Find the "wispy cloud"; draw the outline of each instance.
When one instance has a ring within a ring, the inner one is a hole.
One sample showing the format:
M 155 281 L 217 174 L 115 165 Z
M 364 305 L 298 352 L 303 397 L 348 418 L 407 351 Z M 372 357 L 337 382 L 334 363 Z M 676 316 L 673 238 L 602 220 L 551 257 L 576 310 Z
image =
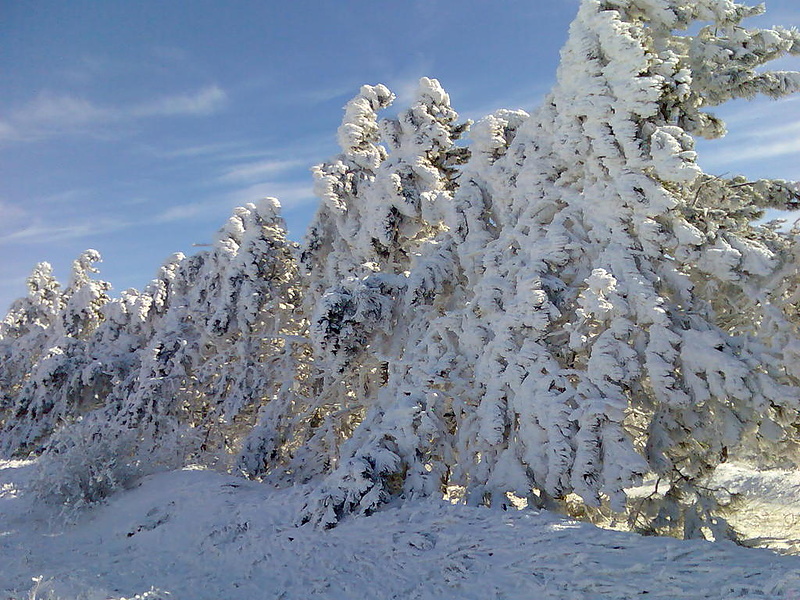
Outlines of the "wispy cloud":
M 278 199 L 284 209 L 295 208 L 299 206 L 313 204 L 317 201 L 313 193 L 313 185 L 309 177 L 308 181 L 275 183 L 271 182 L 264 182 L 231 191 L 221 197 L 217 196 L 195 202 L 173 206 L 154 216 L 152 222 L 161 223 L 181 222 L 189 220 L 197 220 L 212 217 L 219 219 L 221 210 L 229 211 L 235 206 L 239 206 L 266 197 L 274 197 Z
M 22 207 L 18 205 L 10 203 L 1 199 L 0 200 L 0 222 L 7 226 L 14 223 L 27 216 L 27 211 Z
M 209 143 L 170 149 L 165 149 L 146 146 L 146 150 L 158 158 L 168 159 L 201 158 L 216 159 L 220 157 L 228 157 L 234 155 L 239 155 L 243 152 L 247 153 L 246 157 L 253 158 L 264 155 L 263 151 L 254 154 L 255 151 L 251 149 L 249 144 L 243 142 L 234 141 L 230 142 Z
M 137 224 L 137 219 L 119 214 L 102 213 L 85 210 L 79 214 L 75 209 L 76 203 L 87 206 L 86 201 L 93 196 L 92 189 L 75 189 L 47 196 L 32 197 L 26 205 L 0 200 L 0 247 L 15 244 L 45 245 L 55 242 L 85 238 L 90 238 L 126 229 Z M 117 206 L 123 203 L 118 201 Z
M 82 97 L 45 91 L 0 121 L 0 142 L 33 141 L 60 135 L 81 134 L 94 134 L 113 124 L 129 123 L 144 119 L 171 117 L 196 117 L 210 115 L 222 109 L 227 101 L 227 95 L 219 86 L 211 85 L 191 93 L 164 96 L 151 101 L 123 106 L 102 106 Z
M 86 99 L 78 98 L 68 95 L 57 95 L 50 92 L 42 92 L 35 99 L 12 114 L 12 122 L 18 124 L 32 124 L 47 126 L 65 123 L 74 126 L 110 119 L 114 116 L 114 111 L 98 107 Z
M 243 163 L 229 168 L 226 171 L 219 179 L 221 182 L 236 183 L 250 183 L 259 182 L 287 171 L 306 164 L 303 160 L 279 160 L 269 159 L 267 160 Z
M 229 198 L 235 206 L 266 197 L 276 197 L 284 209 L 313 204 L 318 201 L 313 192 L 313 182 L 310 176 L 301 181 L 279 183 L 265 182 L 256 184 L 230 193 Z
M 292 139 L 289 145 L 282 140 L 274 141 L 260 139 L 218 142 L 174 148 L 162 148 L 144 145 L 143 150 L 153 156 L 173 164 L 203 164 L 207 170 L 214 170 L 217 174 L 212 181 L 216 183 L 229 174 L 235 177 L 234 172 L 240 168 L 246 171 L 251 167 L 258 172 L 260 164 L 271 175 L 306 164 L 310 166 L 326 157 L 320 154 L 320 148 L 325 148 L 328 141 L 327 137 L 322 139 L 316 137 L 312 140 Z M 283 159 L 290 155 L 291 160 Z M 281 151 L 275 151 L 276 146 Z
M 794 97 L 776 101 L 762 99 L 756 102 L 751 102 L 747 108 L 739 108 L 727 113 L 720 111 L 730 133 L 720 140 L 703 143 L 704 149 L 700 156 L 702 164 L 714 168 L 725 168 L 729 165 L 742 169 L 747 162 L 753 165 L 767 159 L 788 161 L 790 156 L 800 154 L 800 118 L 790 119 L 796 110 L 798 99 Z M 799 177 L 797 170 L 793 173 L 785 173 L 787 177 Z
M 212 114 L 222 109 L 227 101 L 227 94 L 217 85 L 204 88 L 193 94 L 183 94 L 164 97 L 152 102 L 133 107 L 130 112 L 131 116 L 142 117 L 189 116 L 204 116 Z
M 101 218 L 83 222 L 55 224 L 38 220 L 25 226 L 0 237 L 0 246 L 16 243 L 34 243 L 39 244 L 44 242 L 51 243 L 55 241 L 60 241 L 100 235 L 110 233 L 128 228 L 135 224 L 123 219 Z
M 71 134 L 99 124 L 104 124 L 114 119 L 114 112 L 97 106 L 85 99 L 67 95 L 59 95 L 48 92 L 42 92 L 27 104 L 13 112 L 5 119 L 0 121 L 0 141 L 30 141 L 61 134 Z
M 455 106 L 462 118 L 468 118 L 476 121 L 500 109 L 523 110 L 531 112 L 539 106 L 542 100 L 552 88 L 553 82 L 538 82 L 534 85 L 525 87 L 513 93 L 482 101 L 476 104 L 461 106 Z
M 800 154 L 800 139 L 782 140 L 761 140 L 743 144 L 736 144 L 712 155 L 705 161 L 711 164 L 736 163 L 749 162 L 754 160 L 780 157 L 795 154 Z
M 212 214 L 216 214 L 219 210 L 219 201 L 206 200 L 197 202 L 181 204 L 169 208 L 154 216 L 152 220 L 156 223 L 168 223 L 179 222 L 203 217 Z
M 736 107 L 727 109 L 724 105 L 717 110 L 712 108 L 712 112 L 717 113 L 722 116 L 730 131 L 734 133 L 741 129 L 745 129 L 755 123 L 759 127 L 763 127 L 765 122 L 780 123 L 785 115 L 790 114 L 797 110 L 796 104 L 800 103 L 800 96 L 790 96 L 776 100 L 762 98 L 752 101 L 739 101 Z
M 56 193 L 32 197 L 32 202 L 39 206 L 45 205 L 46 206 L 72 204 L 89 199 L 96 195 L 96 190 L 88 187 L 86 188 L 79 188 L 69 189 Z
M 322 103 L 340 98 L 344 101 L 354 96 L 358 93 L 361 84 L 357 84 L 354 82 L 343 84 L 304 91 L 298 95 L 299 100 L 307 101 L 313 104 Z

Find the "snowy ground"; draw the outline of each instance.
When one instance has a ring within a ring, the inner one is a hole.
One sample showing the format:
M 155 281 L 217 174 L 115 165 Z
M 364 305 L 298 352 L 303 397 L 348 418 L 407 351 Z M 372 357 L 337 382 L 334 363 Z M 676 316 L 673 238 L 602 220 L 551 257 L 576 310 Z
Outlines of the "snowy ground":
M 748 545 L 771 548 L 782 553 L 800 555 L 800 472 L 775 469 L 762 472 L 757 472 L 743 465 L 731 464 L 724 464 L 717 469 L 713 486 L 718 485 L 731 495 L 732 505 L 736 509 L 731 513 L 730 522 L 745 538 Z
M 741 548 L 734 545 L 644 537 L 599 529 L 543 512 L 496 512 L 432 502 L 414 503 L 384 511 L 369 518 L 353 519 L 328 532 L 292 525 L 292 519 L 302 501 L 302 490 L 275 491 L 261 485 L 208 471 L 188 470 L 157 475 L 66 526 L 58 524 L 47 507 L 32 506 L 20 489 L 34 466 L 30 463 L 0 463 L 0 599 L 69 599 L 102 600 L 139 596 L 152 599 L 227 600 L 266 598 L 393 599 L 626 599 L 763 598 L 777 600 L 800 600 L 800 557 L 778 555 L 767 550 Z M 728 474 L 727 479 L 748 494 L 761 485 L 743 471 Z M 788 495 L 793 487 L 780 478 L 778 484 Z

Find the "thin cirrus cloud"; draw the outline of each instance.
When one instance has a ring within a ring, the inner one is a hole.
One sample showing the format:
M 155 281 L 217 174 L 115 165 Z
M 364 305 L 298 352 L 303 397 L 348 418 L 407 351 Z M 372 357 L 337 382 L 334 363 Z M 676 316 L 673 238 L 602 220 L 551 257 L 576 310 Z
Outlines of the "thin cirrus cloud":
M 240 205 L 263 197 L 274 197 L 278 199 L 284 209 L 290 209 L 305 205 L 312 205 L 319 201 L 313 193 L 313 181 L 309 178 L 307 180 L 279 183 L 263 182 L 232 192 L 229 197 L 233 205 Z
M 131 111 L 131 115 L 135 117 L 193 116 L 205 116 L 215 113 L 223 107 L 228 99 L 225 92 L 217 86 L 209 86 L 193 94 L 186 94 L 164 97 L 153 102 L 134 107 Z
M 717 167 L 729 164 L 747 163 L 753 161 L 786 157 L 800 153 L 800 139 L 798 135 L 800 131 L 800 120 L 775 130 L 775 135 L 766 135 L 767 130 L 759 130 L 755 127 L 751 130 L 723 139 L 721 147 L 704 157 L 704 164 Z M 796 177 L 800 174 L 796 173 L 786 173 L 790 177 Z
M 221 159 L 227 160 L 231 157 L 242 156 L 251 158 L 255 157 L 259 157 L 263 155 L 263 151 L 257 151 L 252 149 L 249 144 L 236 141 L 225 142 L 202 144 L 172 149 L 163 149 L 155 147 L 147 147 L 148 151 L 157 158 L 173 160 L 174 159 L 192 159 L 209 160 L 213 161 Z
M 49 242 L 83 238 L 104 233 L 109 233 L 127 228 L 133 224 L 122 219 L 112 219 L 108 218 L 67 224 L 54 224 L 37 221 L 0 237 L 0 245 L 6 245 L 14 243 L 29 243 L 40 244 L 45 238 Z
M 44 91 L 0 121 L 0 141 L 11 142 L 36 141 L 60 135 L 89 134 L 115 123 L 128 123 L 150 118 L 183 116 L 188 117 L 207 116 L 224 108 L 228 98 L 224 90 L 214 84 L 194 92 L 161 97 L 153 101 L 118 107 L 103 106 L 81 97 Z
M 779 141 L 751 140 L 743 140 L 711 155 L 703 163 L 713 167 L 724 166 L 728 164 L 735 164 L 746 163 L 758 159 L 776 158 L 800 153 L 800 139 Z M 798 174 L 786 174 L 790 177 L 796 176 Z
M 729 165 L 741 165 L 747 163 L 762 164 L 758 162 L 767 159 L 785 159 L 800 152 L 800 119 L 786 120 L 786 116 L 796 109 L 798 98 L 794 97 L 776 101 L 762 100 L 750 106 L 722 115 L 730 132 L 721 139 L 710 143 L 706 142 L 707 150 L 701 154 L 702 163 L 707 167 L 723 168 Z M 785 175 L 791 178 L 800 175 L 796 171 Z
M 229 192 L 223 197 L 224 203 L 218 196 L 199 201 L 170 207 L 154 217 L 152 221 L 157 223 L 183 222 L 193 219 L 201 219 L 220 214 L 221 206 L 225 206 L 227 211 L 234 206 L 239 206 L 266 197 L 276 197 L 285 209 L 294 208 L 298 206 L 316 202 L 311 181 L 281 182 L 280 183 L 262 182 Z
M 27 217 L 27 211 L 21 206 L 0 199 L 0 220 L 5 226 L 12 225 L 24 218 Z
M 240 183 L 259 182 L 298 167 L 306 165 L 306 161 L 300 160 L 265 160 L 261 161 L 248 162 L 230 167 L 218 180 L 227 183 Z

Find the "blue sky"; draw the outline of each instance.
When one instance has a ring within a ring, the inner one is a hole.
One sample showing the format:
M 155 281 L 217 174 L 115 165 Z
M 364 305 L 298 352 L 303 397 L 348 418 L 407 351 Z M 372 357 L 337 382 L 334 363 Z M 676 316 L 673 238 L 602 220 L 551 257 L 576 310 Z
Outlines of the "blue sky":
M 104 258 L 100 276 L 113 284 L 115 294 L 128 287 L 142 287 L 172 252 L 195 252 L 195 244 L 208 243 L 236 205 L 268 195 L 280 198 L 292 237 L 300 240 L 316 206 L 309 168 L 333 155 L 342 106 L 365 83 L 386 83 L 399 97 L 396 105 L 401 108 L 421 75 L 439 78 L 460 114 L 475 119 L 499 107 L 533 109 L 553 83 L 559 54 L 578 0 L 458 0 L 222 1 L 6 0 L 0 6 L 0 311 L 25 292 L 24 279 L 38 260 L 51 261 L 62 284 L 67 282 L 70 262 L 85 248 L 99 249 Z M 800 97 L 778 102 L 733 103 L 717 112 L 728 118 L 730 133 L 726 140 L 700 144 L 701 162 L 711 172 L 800 179 Z M 800 11 L 795 0 L 768 0 L 768 14 L 758 24 L 800 25 Z M 800 69 L 800 59 L 786 59 L 779 67 Z

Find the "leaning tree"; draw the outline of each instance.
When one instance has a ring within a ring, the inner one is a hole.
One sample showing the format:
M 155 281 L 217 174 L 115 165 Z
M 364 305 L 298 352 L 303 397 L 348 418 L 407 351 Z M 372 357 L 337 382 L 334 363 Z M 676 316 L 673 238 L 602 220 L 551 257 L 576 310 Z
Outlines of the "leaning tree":
M 472 422 L 463 426 L 462 462 L 473 465 L 464 479 L 471 496 L 493 503 L 511 491 L 545 504 L 573 493 L 592 506 L 607 500 L 614 511 L 624 508 L 627 489 L 652 472 L 663 483 L 653 525 L 684 528 L 684 536 L 698 535 L 710 499 L 697 494 L 703 477 L 745 438 L 772 436 L 781 429 L 792 436 L 798 402 L 798 380 L 785 356 L 761 326 L 768 317 L 781 323 L 782 334 L 796 341 L 798 328 L 775 310 L 768 292 L 758 293 L 790 257 L 785 236 L 753 223 L 767 205 L 790 209 L 796 199 L 781 181 L 752 184 L 707 176 L 697 164 L 693 136 L 715 137 L 724 133 L 724 125 L 705 108 L 760 92 L 775 97 L 800 90 L 800 73 L 764 72 L 757 67 L 787 52 L 800 53 L 800 34 L 783 29 L 745 30 L 740 22 L 761 10 L 729 2 L 595 2 L 583 2 L 562 55 L 557 84 L 540 109 L 526 122 L 505 155 L 491 166 L 489 180 L 509 181 L 494 193 L 498 215 L 509 215 L 497 240 L 487 248 L 484 271 L 464 320 L 483 327 L 474 375 L 482 388 Z M 711 21 L 695 34 L 685 33 L 696 21 Z M 735 319 L 731 300 L 744 297 Z
M 40 291 L 49 297 L 45 304 L 36 303 L 40 306 L 58 307 L 51 320 L 36 338 L 41 346 L 36 350 L 38 357 L 30 363 L 23 382 L 15 392 L 9 416 L 0 434 L 0 449 L 7 455 L 40 449 L 54 429 L 91 407 L 96 401 L 96 395 L 91 387 L 84 384 L 84 371 L 90 361 L 87 351 L 87 344 L 103 320 L 103 307 L 110 299 L 107 293 L 111 285 L 92 276 L 99 271 L 95 265 L 102 259 L 96 250 L 86 250 L 73 262 L 71 278 L 57 301 L 52 295 L 56 288 L 49 276 L 49 269 L 38 266 L 31 281 L 46 282 Z M 42 299 L 42 293 L 36 293 L 30 297 Z
M 505 111 L 488 117 L 478 126 L 477 151 L 458 176 L 447 225 L 409 268 L 409 281 L 434 264 L 451 276 L 426 294 L 441 307 L 439 318 L 422 317 L 441 343 L 438 352 L 406 345 L 396 363 L 414 362 L 420 390 L 430 381 L 447 400 L 402 402 L 397 396 L 383 404 L 365 436 L 357 429 L 345 448 L 358 467 L 333 471 L 315 510 L 329 524 L 348 511 L 369 511 L 385 500 L 424 489 L 461 488 L 468 502 L 501 505 L 511 492 L 539 505 L 554 506 L 574 497 L 585 505 L 624 510 L 627 490 L 651 474 L 661 485 L 650 524 L 694 536 L 705 523 L 725 535 L 724 523 L 705 518 L 711 501 L 702 491 L 702 480 L 724 457 L 748 443 L 794 434 L 799 393 L 796 368 L 797 320 L 780 303 L 788 301 L 787 281 L 797 277 L 791 239 L 774 228 L 753 223 L 766 207 L 795 208 L 797 192 L 786 182 L 751 182 L 707 176 L 696 163 L 694 136 L 719 137 L 725 125 L 706 109 L 734 98 L 764 94 L 776 98 L 800 89 L 800 73 L 764 71 L 760 66 L 786 53 L 800 53 L 800 36 L 794 29 L 747 30 L 740 23 L 763 10 L 724 0 L 691 1 L 585 0 L 571 28 L 554 89 L 532 116 Z M 427 455 L 420 466 L 440 480 L 438 485 L 416 486 L 419 456 L 404 448 L 414 420 L 428 422 L 429 439 L 444 430 L 452 439 L 446 451 Z M 377 311 L 385 315 L 409 306 L 397 300 Z

